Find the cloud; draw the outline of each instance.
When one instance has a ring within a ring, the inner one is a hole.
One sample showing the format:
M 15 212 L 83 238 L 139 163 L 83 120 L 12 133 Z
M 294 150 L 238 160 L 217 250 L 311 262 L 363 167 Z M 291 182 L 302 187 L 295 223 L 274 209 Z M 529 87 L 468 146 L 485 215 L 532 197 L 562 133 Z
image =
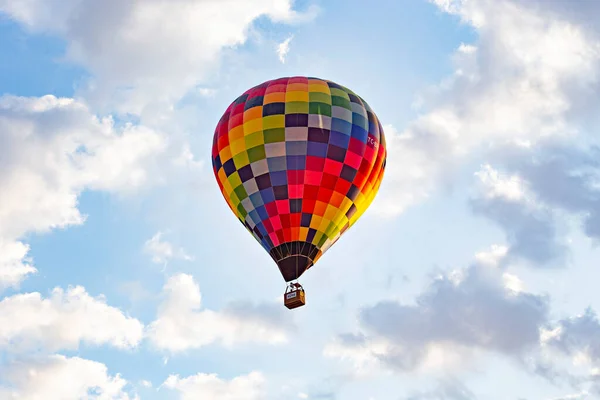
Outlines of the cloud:
M 266 378 L 259 372 L 252 372 L 248 374 L 236 377 L 228 381 L 220 378 L 215 374 L 204 374 L 202 373 L 184 378 L 171 374 L 161 386 L 179 393 L 179 400 L 189 400 L 202 398 L 208 400 L 254 400 L 263 399 L 265 395 L 265 390 Z
M 165 138 L 158 133 L 138 126 L 128 126 L 117 130 L 110 118 L 98 119 L 82 104 L 74 100 L 49 96 L 34 98 L 3 96 L 0 100 L 0 130 L 4 133 L 0 139 L 0 192 L 5 193 L 0 199 L 0 237 L 17 238 L 28 232 L 42 232 L 75 224 L 80 224 L 86 219 L 77 208 L 77 197 L 84 189 L 101 190 L 112 192 L 134 190 L 151 181 L 147 172 L 153 162 L 153 157 L 165 150 Z
M 137 399 L 137 396 L 131 396 L 125 389 L 128 383 L 119 374 L 112 376 L 108 374 L 107 367 L 101 363 L 77 357 L 70 358 L 60 355 L 52 355 L 42 359 L 14 362 L 7 367 L 3 368 L 1 375 L 8 386 L 0 386 L 0 398 L 5 399 L 78 399 L 101 400 L 105 399 L 120 400 L 130 400 Z
M 463 22 L 474 27 L 478 38 L 476 43 L 460 45 L 454 55 L 455 72 L 437 87 L 424 95 L 422 114 L 400 133 L 386 125 L 386 136 L 389 140 L 389 157 L 384 180 L 376 209 L 386 215 L 398 215 L 409 206 L 426 198 L 442 183 L 451 183 L 458 168 L 473 158 L 476 153 L 479 157 L 496 147 L 524 143 L 534 146 L 551 138 L 573 138 L 585 124 L 594 121 L 600 98 L 592 88 L 597 87 L 600 55 L 600 42 L 579 24 L 582 12 L 558 12 L 566 6 L 557 1 L 471 1 L 433 0 L 442 10 L 460 17 Z M 567 19 L 574 14 L 579 18 Z
M 440 381 L 435 389 L 425 392 L 417 393 L 409 396 L 405 400 L 475 400 L 476 398 L 474 394 L 461 382 L 455 379 L 449 378 Z
M 160 173 L 150 174 L 149 170 L 157 171 L 155 163 L 161 162 L 157 155 L 165 153 L 168 141 L 162 134 L 140 126 L 127 125 L 117 128 L 111 118 L 96 118 L 84 104 L 72 99 L 51 96 L 35 97 L 18 97 L 6 95 L 0 98 L 0 194 L 0 262 L 0 286 L 14 286 L 35 270 L 27 256 L 28 246 L 17 239 L 30 232 L 46 232 L 50 230 L 83 223 L 86 217 L 80 213 L 77 204 L 79 194 L 85 190 L 100 190 L 112 193 L 130 193 L 150 184 L 156 184 Z
M 0 302 L 0 348 L 12 352 L 41 349 L 45 351 L 56 351 L 62 349 L 77 349 L 81 343 L 96 345 L 108 344 L 123 349 L 136 347 L 143 337 L 143 326 L 141 322 L 125 315 L 117 308 L 107 305 L 103 297 L 95 298 L 89 295 L 82 286 L 69 287 L 66 292 L 60 288 L 55 288 L 49 298 L 42 298 L 41 294 L 36 292 L 15 295 L 3 298 Z
M 152 262 L 160 264 L 166 264 L 171 258 L 176 258 L 188 261 L 194 260 L 193 258 L 187 254 L 183 248 L 175 249 L 170 242 L 161 240 L 163 233 L 158 231 L 153 237 L 145 242 L 144 247 L 144 251 L 152 257 Z
M 29 275 L 37 272 L 37 269 L 31 264 L 31 260 L 27 256 L 30 247 L 18 241 L 5 241 L 0 236 L 0 291 L 5 288 L 18 286 L 21 281 Z
M 506 232 L 508 247 L 507 261 L 513 258 L 520 258 L 530 261 L 532 266 L 563 266 L 568 247 L 560 239 L 555 226 L 555 217 L 553 212 L 543 205 L 529 189 L 525 181 L 516 175 L 506 176 L 489 165 L 485 165 L 476 174 L 479 180 L 479 195 L 470 201 L 472 209 L 476 215 L 482 215 L 494 221 Z
M 600 240 L 600 230 L 598 222 L 600 221 L 600 163 L 598 159 L 600 152 L 600 148 L 559 142 L 535 149 L 524 148 L 501 152 L 496 158 L 502 158 L 504 167 L 509 171 L 520 174 L 540 203 L 581 218 L 584 233 L 590 237 Z
M 290 44 L 293 38 L 293 34 L 277 46 L 277 51 L 278 57 L 281 63 L 284 64 L 288 53 L 290 49 Z
M 570 357 L 583 357 L 585 361 L 594 365 L 600 367 L 600 323 L 596 314 L 590 307 L 582 315 L 571 318 L 561 320 L 553 327 L 553 334 L 548 337 L 544 343 L 546 346 L 562 353 Z
M 82 90 L 87 100 L 92 104 L 122 113 L 151 114 L 159 110 L 166 110 L 189 90 L 206 80 L 218 66 L 223 50 L 245 44 L 254 21 L 261 17 L 268 17 L 272 22 L 294 24 L 314 18 L 316 10 L 312 7 L 305 14 L 292 9 L 292 0 L 176 0 L 159 0 L 127 2 L 112 0 L 100 4 L 93 0 L 65 0 L 58 7 L 41 0 L 16 3 L 10 0 L 0 0 L 0 9 L 32 31 L 58 35 L 67 42 L 65 58 L 86 68 L 94 76 Z
M 184 274 L 179 274 L 169 278 L 163 289 L 164 302 L 160 305 L 156 319 L 148 326 L 147 335 L 152 344 L 159 349 L 174 352 L 179 352 L 189 349 L 197 348 L 217 342 L 229 347 L 242 343 L 256 343 L 279 344 L 287 341 L 287 326 L 291 325 L 286 319 L 285 312 L 279 304 L 251 305 L 244 303 L 235 303 L 220 311 L 201 309 L 201 293 L 198 285 L 190 275 Z
M 359 318 L 363 333 L 341 335 L 325 349 L 325 355 L 354 361 L 354 366 L 367 372 L 375 367 L 385 367 L 392 370 L 409 371 L 420 369 L 447 367 L 462 363 L 477 350 L 492 351 L 512 356 L 519 357 L 538 346 L 540 329 L 547 321 L 548 305 L 547 298 L 522 291 L 516 291 L 506 286 L 502 269 L 488 262 L 492 257 L 483 257 L 488 263 L 474 262 L 470 267 L 437 277 L 425 291 L 417 297 L 414 305 L 407 305 L 394 301 L 383 301 L 360 310 Z

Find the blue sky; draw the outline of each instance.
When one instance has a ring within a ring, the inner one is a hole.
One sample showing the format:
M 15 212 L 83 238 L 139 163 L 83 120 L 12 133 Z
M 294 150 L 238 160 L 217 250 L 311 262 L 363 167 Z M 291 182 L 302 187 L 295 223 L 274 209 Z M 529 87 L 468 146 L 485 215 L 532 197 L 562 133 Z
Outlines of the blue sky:
M 22 3 L 0 0 L 0 227 L 0 399 L 47 399 L 390 399 L 413 400 L 591 399 L 600 395 L 597 377 L 600 372 L 598 270 L 600 215 L 595 110 L 600 59 L 600 31 L 587 21 L 600 10 L 593 1 L 573 9 L 567 1 L 453 0 L 382 2 L 296 0 L 165 1 L 107 2 L 101 7 L 92 0 L 73 0 L 52 4 L 39 0 Z M 350 87 L 369 102 L 384 125 L 389 148 L 388 165 L 380 193 L 366 215 L 300 280 L 307 290 L 308 306 L 289 312 L 280 302 L 285 285 L 270 257 L 231 215 L 214 181 L 209 159 L 215 124 L 231 101 L 246 89 L 271 78 L 293 75 L 319 76 Z M 278 55 L 278 47 L 287 40 L 288 52 Z

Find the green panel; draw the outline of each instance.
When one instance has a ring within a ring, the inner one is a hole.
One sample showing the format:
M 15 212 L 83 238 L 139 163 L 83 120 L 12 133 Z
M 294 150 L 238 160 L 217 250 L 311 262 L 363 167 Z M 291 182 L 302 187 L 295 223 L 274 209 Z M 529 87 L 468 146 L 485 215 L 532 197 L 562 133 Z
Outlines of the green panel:
M 331 105 L 323 103 L 317 102 L 311 102 L 309 106 L 309 114 L 314 114 L 326 116 L 330 117 L 332 116 L 332 112 Z
M 243 222 L 247 215 L 247 212 L 241 203 L 237 206 L 238 213 L 242 216 L 242 217 L 241 221 Z
M 329 94 L 318 92 L 313 92 L 309 93 L 309 98 L 310 102 L 318 102 L 327 104 L 331 104 L 331 97 Z
M 267 129 L 263 131 L 264 135 L 264 140 L 265 144 L 270 143 L 282 142 L 285 141 L 285 128 L 275 128 L 271 129 Z
M 248 197 L 248 195 L 243 185 L 238 185 L 234 190 L 234 191 L 238 197 L 238 198 L 242 200 Z
M 232 187 L 234 188 L 242 184 L 241 179 L 237 171 L 235 171 L 229 176 L 227 178 Z
M 266 158 L 266 154 L 264 145 L 260 145 L 247 150 L 248 152 L 248 156 L 250 160 L 250 163 L 258 161 Z
M 332 96 L 332 105 L 334 106 L 338 106 L 343 107 L 349 110 L 351 110 L 351 104 L 349 99 L 340 97 L 338 96 Z
M 241 152 L 233 157 L 234 163 L 237 169 L 239 169 L 249 164 L 249 160 L 248 156 L 246 152 Z
M 263 117 L 263 129 L 266 130 L 274 128 L 284 128 L 285 126 L 285 115 L 283 114 L 279 114 L 275 115 L 271 115 Z
M 245 141 L 247 148 L 251 148 L 259 145 L 264 144 L 264 140 L 265 140 L 263 131 L 259 131 L 246 136 L 245 137 Z
M 309 103 L 307 102 L 295 101 L 293 102 L 286 102 L 285 105 L 285 113 L 288 114 L 307 114 L 309 111 Z
M 341 97 L 346 99 L 349 100 L 349 97 L 346 91 L 336 88 L 331 88 L 331 95 L 332 97 L 335 96 Z
M 323 235 L 317 244 L 317 247 L 321 248 L 327 239 L 327 236 Z

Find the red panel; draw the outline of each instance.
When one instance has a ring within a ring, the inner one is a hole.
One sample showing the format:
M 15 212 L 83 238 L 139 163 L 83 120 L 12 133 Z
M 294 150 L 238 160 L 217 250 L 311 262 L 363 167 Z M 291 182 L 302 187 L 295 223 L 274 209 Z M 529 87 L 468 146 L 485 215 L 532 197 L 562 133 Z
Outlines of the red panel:
M 294 214 L 290 214 L 290 222 L 292 227 L 299 227 L 301 222 L 301 213 L 292 213 Z
M 273 93 L 278 92 L 285 92 L 286 90 L 286 86 L 288 86 L 284 83 L 280 84 L 273 84 L 269 85 L 265 92 L 265 94 Z
M 328 203 L 333 193 L 333 191 L 334 190 L 323 187 L 322 186 L 319 190 L 318 196 L 318 200 L 323 202 Z
M 285 240 L 283 233 L 283 229 L 276 231 L 277 238 L 278 238 L 280 243 L 283 243 Z
M 318 196 L 319 186 L 315 185 L 305 185 L 304 188 L 304 196 L 303 194 L 304 201 L 309 200 L 316 200 Z
M 303 185 L 299 184 L 301 185 L 288 185 L 288 197 L 291 199 L 297 199 L 302 198 L 303 190 Z
M 243 112 L 235 115 L 232 115 L 229 120 L 228 127 L 229 131 L 230 130 L 238 126 L 243 124 Z
M 306 170 L 315 171 L 323 171 L 325 164 L 325 158 L 318 157 L 312 156 L 307 156 L 306 159 Z
M 316 202 L 316 197 L 315 195 L 315 199 L 307 200 L 309 199 L 304 198 L 302 204 L 302 212 L 312 214 L 315 208 Z
M 274 229 L 270 221 L 269 220 L 265 220 L 264 222 L 263 220 L 263 224 L 268 233 L 270 233 L 274 231 Z
M 304 171 L 302 170 L 288 170 L 287 173 L 287 179 L 288 185 L 298 185 L 304 183 Z
M 338 175 L 332 175 L 324 172 L 323 177 L 321 184 L 321 187 L 331 189 L 333 189 L 338 179 Z
M 317 186 L 321 184 L 322 177 L 323 173 L 322 172 L 310 171 L 306 170 L 305 173 L 304 183 L 307 185 L 315 185 Z
M 288 214 L 289 214 L 290 210 L 289 205 L 289 201 L 287 200 L 276 200 L 276 201 L 278 212 L 279 215 Z
M 280 217 L 282 226 L 284 230 L 287 229 L 288 229 L 291 227 L 290 220 L 290 214 L 281 214 Z
M 308 84 L 308 78 L 304 77 L 301 77 L 297 76 L 299 77 L 293 77 L 289 78 L 288 83 L 288 84 L 297 83 Z
M 275 202 L 272 202 L 265 205 L 265 208 L 269 216 L 272 217 L 277 216 L 278 214 L 277 206 Z
M 337 177 L 340 175 L 343 167 L 343 163 L 330 159 L 326 159 L 324 168 L 324 172 L 329 174 L 334 175 Z
M 352 183 L 349 182 L 344 179 L 339 179 L 335 187 L 335 191 L 341 193 L 345 195 L 351 187 Z
M 352 152 L 346 152 L 346 156 L 344 162 L 346 164 L 353 168 L 358 170 L 363 159 L 363 157 Z
M 269 219 L 275 231 L 281 229 L 282 229 L 281 221 L 280 220 L 279 216 L 275 217 L 273 217 Z
M 358 139 L 351 137 L 349 143 L 348 150 L 356 154 L 361 155 L 365 152 L 364 151 L 366 144 Z

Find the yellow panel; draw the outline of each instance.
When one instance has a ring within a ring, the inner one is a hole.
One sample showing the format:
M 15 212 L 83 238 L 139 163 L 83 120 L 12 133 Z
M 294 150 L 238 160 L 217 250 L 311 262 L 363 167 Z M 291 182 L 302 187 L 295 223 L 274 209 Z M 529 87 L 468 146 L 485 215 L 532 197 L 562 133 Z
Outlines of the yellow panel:
M 231 184 L 228 180 L 227 177 L 222 183 L 225 191 L 227 195 L 226 197 L 229 198 L 230 194 L 233 192 L 233 188 Z
M 229 141 L 230 143 L 243 137 L 244 136 L 244 132 L 243 125 L 239 125 L 234 128 L 231 129 L 228 134 L 229 136 Z
M 330 90 L 328 85 L 324 84 L 309 84 L 309 92 L 317 92 L 324 93 L 329 95 L 330 94 Z
M 300 227 L 299 232 L 298 240 L 301 241 L 306 241 L 308 234 L 309 228 L 304 227 Z
M 242 137 L 243 138 L 237 140 L 230 143 L 231 150 L 233 155 L 236 155 L 242 152 L 246 151 L 246 146 L 244 138 Z
M 330 222 L 330 220 L 323 218 L 320 223 L 318 228 L 316 229 L 320 232 L 325 232 L 326 229 Z
M 348 221 L 344 213 L 340 212 L 340 213 L 336 215 L 333 221 L 336 225 L 343 226 L 343 225 L 345 222 L 344 220 Z M 343 223 L 341 222 L 344 221 Z
M 332 205 L 328 205 L 324 215 L 324 218 L 328 219 L 329 221 L 333 221 L 339 211 L 340 210 L 336 207 Z
M 261 118 L 248 121 L 243 124 L 243 127 L 244 135 L 248 135 L 259 131 L 262 131 L 263 127 L 263 121 L 262 116 Z
M 345 211 L 349 210 L 353 202 L 349 198 L 345 197 L 341 204 L 340 209 L 344 211 Z
M 277 115 L 272 115 L 264 117 L 263 118 L 263 129 L 284 128 L 285 126 L 285 115 L 281 114 Z
M 323 233 L 321 232 L 317 232 L 315 235 L 314 239 L 313 239 L 312 243 L 316 245 L 320 240 L 323 236 Z M 312 261 L 315 262 L 316 262 L 316 259 Z
M 313 214 L 310 224 L 310 228 L 317 229 L 318 229 L 322 220 L 322 217 Z
M 288 91 L 285 98 L 286 102 L 300 101 L 303 102 L 309 102 L 309 95 L 307 91 Z
M 221 161 L 223 164 L 227 161 L 232 158 L 231 147 L 229 146 L 226 147 L 220 150 L 219 154 Z

